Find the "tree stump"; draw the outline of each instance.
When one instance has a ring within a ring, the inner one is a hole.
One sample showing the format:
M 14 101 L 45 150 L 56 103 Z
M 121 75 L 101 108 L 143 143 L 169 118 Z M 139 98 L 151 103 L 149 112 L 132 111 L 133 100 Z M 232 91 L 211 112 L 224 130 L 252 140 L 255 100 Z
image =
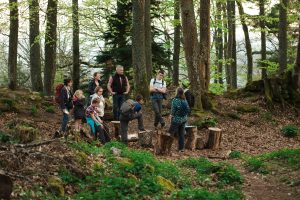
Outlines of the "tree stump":
M 187 134 L 186 135 L 186 141 L 185 148 L 194 151 L 196 146 L 197 134 L 197 126 L 186 126 L 185 129 Z
M 157 129 L 159 130 L 156 130 L 154 146 L 154 153 L 157 155 L 170 155 L 171 153 L 171 149 L 173 142 L 174 138 L 168 133 L 161 130 L 162 129 Z
M 120 140 L 120 121 L 111 121 L 112 125 L 113 123 L 114 129 L 114 135 L 117 140 Z
M 211 127 L 210 129 L 209 127 L 209 134 L 207 146 L 210 149 L 216 149 L 220 148 L 222 134 L 221 129 L 217 128 L 215 128 Z
M 153 134 L 153 131 L 149 130 L 145 130 L 147 131 L 141 131 L 138 133 L 138 137 L 139 143 L 142 147 L 151 147 L 153 146 L 152 142 L 153 136 L 152 138 Z
M 11 194 L 13 189 L 13 183 L 10 177 L 6 175 L 2 174 L 0 174 L 0 199 L 10 199 Z

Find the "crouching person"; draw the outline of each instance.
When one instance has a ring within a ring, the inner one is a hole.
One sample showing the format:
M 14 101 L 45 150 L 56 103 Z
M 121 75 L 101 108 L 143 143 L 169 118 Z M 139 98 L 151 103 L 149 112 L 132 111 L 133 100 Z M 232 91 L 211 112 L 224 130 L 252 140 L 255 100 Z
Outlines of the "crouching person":
M 99 105 L 100 99 L 98 98 L 96 98 L 92 100 L 91 104 L 86 110 L 86 120 L 89 125 L 90 126 L 95 138 L 99 138 L 102 144 L 104 144 L 110 141 L 110 137 L 109 136 L 104 129 L 102 122 L 102 121 L 98 116 L 97 106 Z
M 144 102 L 143 96 L 141 95 L 137 95 L 135 101 L 130 99 L 129 99 L 123 103 L 120 109 L 120 119 L 121 137 L 121 141 L 126 144 L 128 143 L 128 125 L 129 121 L 136 119 L 138 120 L 138 127 L 139 131 L 145 131 L 143 123 L 143 117 L 141 111 L 142 105 Z

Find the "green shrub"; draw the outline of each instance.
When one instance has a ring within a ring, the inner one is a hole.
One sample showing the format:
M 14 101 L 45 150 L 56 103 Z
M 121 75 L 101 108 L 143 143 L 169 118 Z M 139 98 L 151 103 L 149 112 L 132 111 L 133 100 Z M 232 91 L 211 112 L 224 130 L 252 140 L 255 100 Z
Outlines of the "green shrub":
M 239 171 L 235 170 L 237 169 L 231 165 L 227 164 L 224 164 L 216 174 L 217 174 L 218 180 L 220 183 L 218 184 L 225 184 L 234 185 L 243 183 L 243 179 Z
M 229 154 L 229 158 L 233 158 L 231 159 L 237 158 L 241 158 L 241 152 L 239 151 L 233 151 Z
M 45 111 L 49 113 L 55 113 L 55 107 L 53 106 L 49 106 L 47 107 L 46 107 Z
M 96 146 L 98 142 L 97 141 L 93 141 L 91 144 L 84 142 L 73 142 L 68 144 L 70 147 L 83 152 L 87 154 L 88 155 L 92 154 L 95 155 L 99 154 L 104 151 L 103 150 Z
M 60 168 L 59 172 L 58 173 L 60 177 L 63 182 L 68 184 L 72 183 L 76 183 L 81 181 L 81 179 L 80 179 L 73 174 L 68 170 L 64 168 Z
M 203 120 L 194 122 L 193 125 L 198 127 L 199 128 L 204 128 L 215 127 L 218 123 L 216 119 L 214 118 L 206 118 Z
M 173 200 L 182 200 L 191 199 L 212 200 L 216 200 L 216 195 L 212 193 L 205 189 L 184 189 L 172 195 L 170 199 Z
M 5 132 L 0 131 L 0 141 L 4 143 L 6 143 L 10 141 L 11 140 L 11 136 L 6 134 L 7 133 L 3 133 Z
M 216 199 L 220 198 L 218 199 L 227 200 L 239 200 L 244 199 L 244 196 L 242 192 L 238 190 L 235 190 L 232 189 L 228 190 L 220 191 L 218 194 L 218 198 L 216 198 Z
M 31 108 L 31 114 L 32 116 L 36 116 L 38 112 L 38 110 L 36 106 L 34 104 Z
M 291 165 L 289 166 L 295 167 L 299 169 L 300 169 L 300 149 L 283 149 L 281 150 L 269 153 L 262 155 L 263 158 L 267 160 L 276 160 L 281 161 L 285 163 Z
M 268 172 L 269 171 L 265 168 L 265 164 L 264 161 L 260 158 L 255 157 L 251 157 L 247 160 L 246 161 L 245 165 L 248 170 L 252 172 L 258 172 L 263 174 L 267 174 Z
M 299 128 L 297 126 L 293 125 L 288 125 L 284 126 L 281 130 L 282 134 L 287 137 L 293 137 L 297 136 L 299 132 Z

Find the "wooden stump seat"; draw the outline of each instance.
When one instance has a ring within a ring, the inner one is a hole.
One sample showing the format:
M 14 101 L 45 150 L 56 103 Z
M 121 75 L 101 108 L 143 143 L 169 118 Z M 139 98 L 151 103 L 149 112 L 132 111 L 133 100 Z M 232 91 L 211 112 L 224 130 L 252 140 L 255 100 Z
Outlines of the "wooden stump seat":
M 138 138 L 140 146 L 145 147 L 151 147 L 153 146 L 152 142 L 153 138 L 153 131 L 151 130 L 148 130 L 144 131 L 139 131 L 138 136 Z
M 155 131 L 154 149 L 154 153 L 157 155 L 170 155 L 171 153 L 171 148 L 173 143 L 174 137 L 172 136 L 168 133 L 167 132 L 160 129 L 159 129 Z
M 186 126 L 185 128 L 186 132 L 185 141 L 186 139 L 185 148 L 193 151 L 194 151 L 196 147 L 197 135 L 197 126 Z
M 209 129 L 208 141 L 207 144 L 207 148 L 212 149 L 216 149 L 220 148 L 221 143 L 221 139 L 222 135 L 221 129 L 217 128 L 211 127 Z

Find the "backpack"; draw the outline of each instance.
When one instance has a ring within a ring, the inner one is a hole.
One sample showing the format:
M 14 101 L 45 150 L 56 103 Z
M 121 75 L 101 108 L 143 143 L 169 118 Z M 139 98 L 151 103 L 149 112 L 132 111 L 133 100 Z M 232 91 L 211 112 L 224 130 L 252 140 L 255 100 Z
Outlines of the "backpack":
M 64 84 L 60 83 L 62 84 L 58 84 L 55 89 L 55 102 L 58 104 L 62 103 L 61 102 L 60 95 L 61 97 L 61 91 L 64 86 Z
M 167 100 L 167 93 L 162 93 L 163 99 Z M 154 78 L 153 85 L 156 83 L 156 78 Z M 151 96 L 155 93 L 153 92 L 151 92 L 150 95 Z M 164 85 L 164 80 L 162 80 L 162 85 Z
M 121 114 L 128 114 L 131 110 L 132 112 L 132 108 L 134 105 L 134 101 L 130 99 L 128 99 L 128 100 L 124 102 L 121 106 L 120 110 Z

